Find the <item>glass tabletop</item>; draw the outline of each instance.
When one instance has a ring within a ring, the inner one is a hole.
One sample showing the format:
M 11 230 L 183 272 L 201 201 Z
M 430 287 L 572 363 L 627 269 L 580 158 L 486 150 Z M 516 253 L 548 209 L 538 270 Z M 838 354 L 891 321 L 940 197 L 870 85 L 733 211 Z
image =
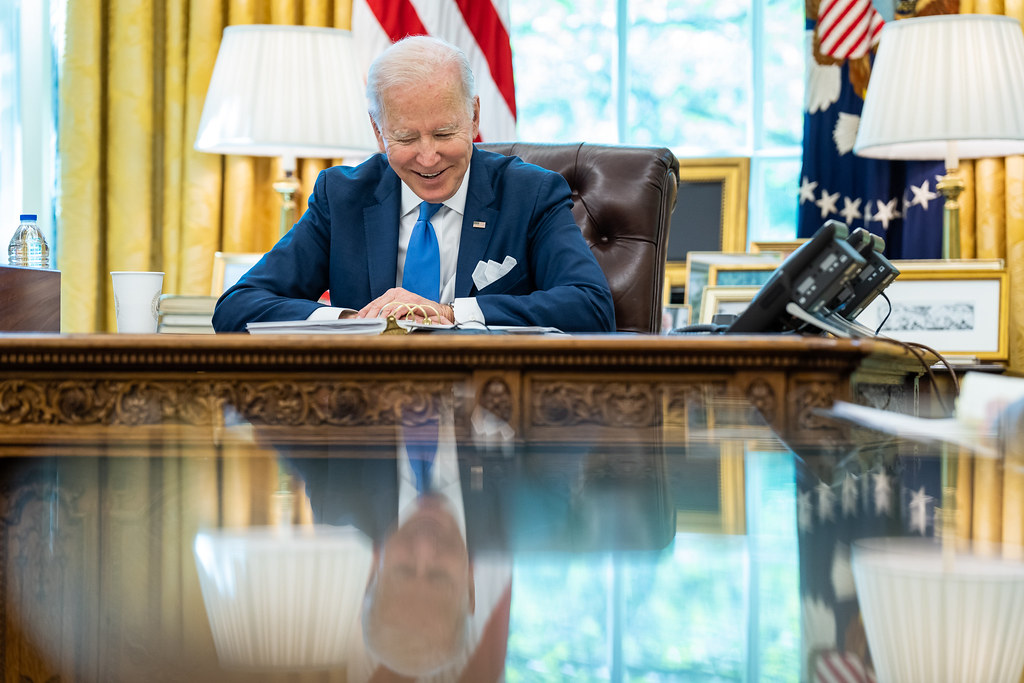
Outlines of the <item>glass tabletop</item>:
M 477 415 L 430 422 L 411 418 L 352 439 L 349 433 L 264 425 L 231 411 L 202 436 L 173 428 L 139 431 L 134 437 L 65 443 L 5 457 L 2 470 L 4 670 L 32 681 L 251 681 L 255 680 L 762 681 L 816 680 L 823 671 L 844 670 L 866 677 L 880 655 L 864 625 L 870 616 L 902 615 L 891 594 L 869 616 L 855 564 L 883 537 L 890 551 L 924 556 L 927 567 L 942 567 L 937 521 L 942 503 L 943 447 L 859 432 L 852 438 L 791 445 L 742 409 L 743 399 L 720 396 L 712 409 L 642 430 L 609 425 L 527 439 Z M 1005 575 L 1020 585 L 1020 564 L 1008 562 Z

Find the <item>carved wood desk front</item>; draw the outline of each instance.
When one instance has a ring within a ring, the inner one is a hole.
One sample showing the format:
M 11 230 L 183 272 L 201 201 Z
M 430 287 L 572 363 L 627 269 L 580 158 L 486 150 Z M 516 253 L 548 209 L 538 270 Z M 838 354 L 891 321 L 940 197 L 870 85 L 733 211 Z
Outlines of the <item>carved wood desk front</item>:
M 151 431 L 173 429 L 179 438 L 192 432 L 204 440 L 232 414 L 265 429 L 302 426 L 313 435 L 320 429 L 334 441 L 367 442 L 405 422 L 434 419 L 445 402 L 452 404 L 459 425 L 483 413 L 498 420 L 523 440 L 559 440 L 574 430 L 686 426 L 688 411 L 704 410 L 710 397 L 730 397 L 744 401 L 749 418 L 793 439 L 815 438 L 831 428 L 814 419 L 813 410 L 840 398 L 903 410 L 909 404 L 908 379 L 916 376 L 918 367 L 909 353 L 887 342 L 790 336 L 527 336 L 505 335 L 312 336 L 236 335 L 0 335 L 0 442 L 7 447 L 70 443 L 98 438 L 144 440 Z

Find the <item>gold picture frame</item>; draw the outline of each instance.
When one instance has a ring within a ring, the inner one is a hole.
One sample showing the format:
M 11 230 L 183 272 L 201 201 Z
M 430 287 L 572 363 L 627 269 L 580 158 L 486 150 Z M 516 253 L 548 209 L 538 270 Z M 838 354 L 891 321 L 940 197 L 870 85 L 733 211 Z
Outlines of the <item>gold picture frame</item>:
M 214 256 L 214 260 L 210 294 L 218 297 L 263 257 L 264 253 L 221 252 L 217 251 Z
M 752 241 L 750 247 L 750 253 L 773 252 L 781 253 L 785 258 L 805 243 L 809 241 L 809 238 L 800 238 L 802 239 L 775 241 Z
M 700 310 L 705 287 L 712 285 L 731 284 L 753 284 L 748 281 L 729 280 L 725 283 L 718 281 L 723 273 L 754 271 L 762 274 L 761 280 L 766 279 L 783 261 L 782 255 L 777 252 L 748 253 L 742 252 L 735 253 L 723 252 L 692 252 L 687 253 L 685 294 L 684 302 L 690 305 L 692 310 L 691 319 L 697 321 L 701 320 Z
M 666 267 L 666 303 L 670 303 L 672 288 L 684 288 L 687 284 L 687 268 L 686 255 L 690 250 L 707 251 L 742 252 L 746 250 L 747 234 L 747 211 L 750 170 L 750 159 L 746 157 L 680 158 L 679 193 L 672 223 Z M 698 244 L 692 247 L 681 236 L 682 225 L 691 219 L 708 221 L 709 216 L 694 217 L 691 212 L 694 208 L 687 205 L 687 189 L 691 188 L 703 192 L 708 191 L 709 187 L 719 187 L 720 203 L 718 217 L 717 244 Z
M 901 273 L 885 290 L 884 294 L 892 304 L 892 312 L 883 297 L 876 298 L 857 318 L 857 322 L 873 330 L 886 321 L 879 334 L 896 340 L 923 344 L 946 356 L 963 357 L 978 361 L 1007 362 L 1009 355 L 1009 282 L 1004 263 L 999 259 L 975 260 L 894 260 L 893 264 Z
M 721 313 L 730 314 L 740 314 L 760 290 L 760 286 L 717 286 L 711 285 L 704 289 L 700 312 L 700 324 L 711 324 L 714 316 Z

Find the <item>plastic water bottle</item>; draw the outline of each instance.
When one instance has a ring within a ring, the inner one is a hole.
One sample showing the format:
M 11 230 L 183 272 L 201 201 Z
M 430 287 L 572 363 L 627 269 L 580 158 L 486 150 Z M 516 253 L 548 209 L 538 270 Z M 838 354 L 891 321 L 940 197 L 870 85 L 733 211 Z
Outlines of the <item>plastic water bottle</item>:
M 37 224 L 37 216 L 33 214 L 20 214 L 20 223 L 9 244 L 8 251 L 8 261 L 9 265 L 49 269 L 49 248 L 42 233 Z

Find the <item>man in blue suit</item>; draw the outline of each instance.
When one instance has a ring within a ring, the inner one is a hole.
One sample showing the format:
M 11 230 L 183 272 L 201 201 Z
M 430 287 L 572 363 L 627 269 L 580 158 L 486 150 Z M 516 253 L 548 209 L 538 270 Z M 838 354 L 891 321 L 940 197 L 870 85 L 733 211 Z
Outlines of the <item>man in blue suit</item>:
M 475 149 L 481 111 L 466 56 L 451 44 L 419 35 L 394 44 L 375 61 L 368 74 L 369 113 L 381 152 L 357 167 L 333 167 L 319 174 L 305 214 L 269 253 L 219 299 L 213 321 L 216 331 L 243 331 L 248 322 L 261 321 L 413 315 L 440 323 L 549 326 L 572 332 L 606 332 L 615 330 L 613 303 L 607 281 L 572 217 L 569 186 L 559 174 L 507 157 Z M 329 288 L 332 306 L 324 306 L 316 301 Z

